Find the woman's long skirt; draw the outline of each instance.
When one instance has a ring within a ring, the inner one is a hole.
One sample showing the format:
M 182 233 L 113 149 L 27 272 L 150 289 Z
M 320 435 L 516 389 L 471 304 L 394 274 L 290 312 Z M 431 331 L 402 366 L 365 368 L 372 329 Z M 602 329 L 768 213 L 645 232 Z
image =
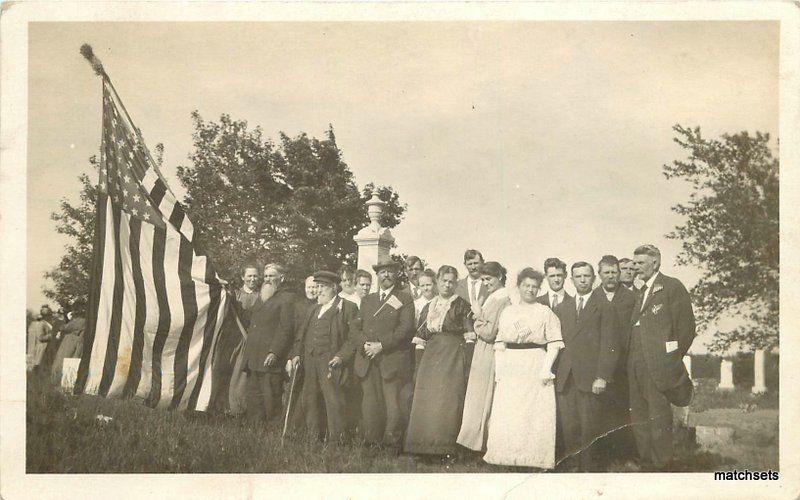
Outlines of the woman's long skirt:
M 542 349 L 507 349 L 495 352 L 495 378 L 496 382 L 488 433 L 487 452 L 483 459 L 489 463 L 501 465 L 533 467 L 551 470 L 555 464 L 556 400 L 553 384 L 543 385 L 539 378 L 546 351 Z
M 428 341 L 419 366 L 404 449 L 408 453 L 442 455 L 454 453 L 457 449 L 456 440 L 461 423 L 466 386 L 463 349 L 464 345 L 463 335 L 456 334 L 437 333 Z
M 494 357 L 493 345 L 485 342 L 480 338 L 476 340 L 468 381 L 462 421 L 457 443 L 475 451 L 485 451 L 489 418 L 491 409 L 495 382 Z

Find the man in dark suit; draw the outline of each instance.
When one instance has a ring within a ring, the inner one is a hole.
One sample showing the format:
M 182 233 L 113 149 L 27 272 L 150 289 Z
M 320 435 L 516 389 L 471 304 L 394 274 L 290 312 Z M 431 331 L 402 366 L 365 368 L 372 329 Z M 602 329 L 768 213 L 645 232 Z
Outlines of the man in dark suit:
M 403 398 L 403 387 L 412 376 L 413 356 L 413 346 L 411 342 L 415 332 L 413 296 L 397 287 L 399 265 L 389 258 L 380 260 L 373 268 L 378 280 L 378 291 L 363 298 L 360 311 L 351 328 L 350 342 L 355 353 L 354 371 L 360 380 L 362 391 L 362 413 L 361 430 L 367 443 L 399 447 L 408 413 L 407 398 Z
M 546 278 L 548 282 L 549 291 L 544 294 L 537 297 L 537 302 L 541 304 L 546 305 L 553 310 L 569 296 L 564 289 L 567 274 L 566 271 L 566 263 L 557 258 L 552 257 L 545 260 L 544 265 L 544 270 Z
M 412 295 L 415 300 L 419 298 L 422 292 L 419 288 L 419 279 L 424 270 L 424 266 L 419 256 L 411 255 L 404 260 L 404 269 L 408 282 L 403 289 Z
M 594 471 L 591 443 L 603 430 L 600 418 L 601 406 L 600 396 L 612 382 L 618 357 L 617 336 L 619 328 L 616 313 L 602 297 L 592 295 L 592 288 L 595 278 L 594 268 L 586 262 L 576 262 L 571 268 L 572 280 L 577 292 L 576 298 L 569 298 L 556 307 L 556 312 L 561 322 L 562 335 L 565 346 L 558 359 L 556 373 L 556 392 L 567 457 L 578 455 L 580 471 Z
M 686 406 L 690 402 L 693 390 L 692 384 L 682 359 L 689 349 L 695 337 L 695 320 L 689 293 L 680 281 L 660 273 L 661 256 L 659 249 L 648 244 L 638 247 L 634 252 L 634 262 L 637 274 L 644 284 L 638 294 L 631 319 L 630 349 L 628 359 L 631 417 L 638 450 L 644 468 L 651 466 L 656 470 L 669 470 L 673 456 L 672 419 L 671 405 Z
M 340 276 L 330 271 L 321 270 L 314 273 L 314 281 L 317 285 L 318 304 L 307 312 L 293 346 L 290 357 L 293 368 L 303 359 L 304 383 L 302 392 L 307 430 L 314 436 L 322 437 L 324 433 L 320 426 L 322 410 L 327 417 L 327 440 L 340 440 L 344 437 L 347 425 L 346 419 L 347 387 L 352 382 L 351 377 L 352 362 L 354 355 L 352 344 L 348 342 L 350 325 L 357 315 L 358 309 L 355 304 L 337 295 Z
M 464 265 L 467 269 L 468 275 L 464 278 L 458 281 L 455 290 L 455 294 L 459 296 L 471 304 L 482 305 L 488 296 L 488 289 L 481 279 L 480 270 L 484 262 L 483 255 L 477 250 L 471 249 L 464 252 Z M 465 363 L 464 365 L 467 375 L 469 374 L 472 358 L 474 351 L 474 343 L 477 337 L 473 330 L 465 333 L 465 340 L 464 351 Z
M 264 419 L 278 421 L 281 416 L 281 402 L 284 381 L 283 366 L 293 339 L 295 319 L 295 294 L 286 287 L 284 281 L 286 270 L 282 265 L 273 263 L 264 267 L 264 282 L 262 286 L 259 299 L 250 311 L 250 324 L 243 356 L 243 371 L 247 372 L 246 390 L 247 396 L 246 413 L 250 419 Z
M 619 259 L 620 276 L 619 281 L 624 287 L 630 291 L 635 291 L 634 281 L 636 273 L 634 264 L 632 260 L 628 258 Z
M 601 300 L 606 300 L 617 313 L 618 323 L 618 342 L 619 358 L 616 365 L 613 382 L 609 385 L 603 398 L 604 402 L 605 431 L 618 429 L 605 438 L 599 449 L 603 454 L 603 458 L 609 461 L 634 459 L 635 453 L 635 444 L 630 424 L 629 403 L 629 386 L 627 372 L 627 349 L 630 333 L 630 318 L 635 304 L 635 295 L 619 282 L 620 273 L 619 262 L 614 255 L 604 255 L 598 265 L 598 275 L 602 284 L 592 292 Z

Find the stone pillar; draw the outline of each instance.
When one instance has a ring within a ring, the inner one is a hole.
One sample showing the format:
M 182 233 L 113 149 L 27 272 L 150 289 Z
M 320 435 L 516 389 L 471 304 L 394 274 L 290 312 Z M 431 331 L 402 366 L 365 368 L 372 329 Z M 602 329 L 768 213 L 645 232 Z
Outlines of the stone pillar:
M 380 218 L 386 203 L 379 199 L 377 192 L 373 192 L 371 199 L 366 202 L 368 216 L 370 220 L 370 224 L 361 230 L 353 237 L 358 246 L 358 254 L 357 265 L 358 269 L 363 269 L 371 273 L 373 277 L 371 292 L 377 290 L 377 278 L 372 267 L 380 258 L 389 258 L 391 249 L 395 240 L 388 228 L 383 228 L 380 224 Z
M 767 392 L 767 389 L 765 383 L 766 357 L 766 352 L 762 349 L 757 349 L 754 354 L 754 384 L 752 388 L 752 393 L 759 394 Z
M 733 390 L 735 387 L 733 381 L 733 362 L 728 359 L 722 359 L 720 366 L 720 381 L 717 389 L 725 391 L 726 390 Z

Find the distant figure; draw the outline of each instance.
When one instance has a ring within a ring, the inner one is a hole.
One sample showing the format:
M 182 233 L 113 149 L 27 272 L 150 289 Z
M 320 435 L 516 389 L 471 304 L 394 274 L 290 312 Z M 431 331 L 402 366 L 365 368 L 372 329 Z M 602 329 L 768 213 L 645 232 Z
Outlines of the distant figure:
M 484 262 L 484 259 L 480 251 L 471 249 L 464 252 L 464 265 L 467 270 L 468 275 L 457 283 L 455 293 L 468 302 L 470 305 L 475 304 L 482 305 L 488 295 L 488 291 L 481 278 L 480 269 Z M 476 335 L 471 327 L 465 334 L 465 338 L 466 342 L 464 351 L 465 359 L 465 369 L 469 372 L 473 354 Z
M 80 358 L 82 353 L 83 345 L 83 336 L 86 324 L 85 317 L 85 303 L 82 301 L 76 301 L 73 305 L 72 310 L 69 315 L 70 319 L 63 329 L 63 335 L 58 350 L 54 359 L 51 372 L 53 383 L 57 385 L 61 383 L 64 358 Z
M 495 380 L 495 362 L 494 343 L 497 333 L 499 316 L 505 308 L 511 304 L 508 291 L 505 287 L 506 277 L 506 269 L 497 262 L 485 262 L 481 268 L 481 277 L 487 289 L 488 297 L 482 306 L 473 303 L 474 327 L 477 338 L 469 374 L 467 389 L 461 426 L 457 440 L 458 444 L 475 451 L 485 451 L 489 418 L 492 403 Z
M 628 358 L 628 374 L 630 382 L 630 397 L 631 419 L 639 453 L 644 469 L 669 470 L 673 457 L 672 414 L 671 404 L 685 407 L 691 401 L 693 386 L 682 360 L 688 351 L 696 335 L 695 322 L 690 296 L 683 284 L 678 280 L 660 273 L 661 255 L 659 249 L 652 245 L 643 245 L 634 250 L 634 262 L 637 275 L 645 283 L 638 293 L 631 320 L 630 351 Z
M 558 318 L 548 307 L 536 302 L 538 291 L 544 278 L 543 273 L 526 267 L 519 274 L 517 280 L 520 302 L 506 307 L 500 315 L 495 343 L 495 386 L 488 431 L 487 451 L 483 458 L 488 463 L 500 465 L 553 469 L 555 464 L 556 402 L 553 385 L 554 376 L 552 372 L 559 351 L 563 346 Z
M 28 327 L 28 342 L 27 340 L 28 351 L 27 355 L 28 361 L 28 370 L 37 372 L 44 356 L 47 345 L 51 338 L 51 332 L 52 328 L 50 324 L 43 319 L 41 312 L 35 315 L 34 319 Z M 42 306 L 41 310 L 45 309 L 46 306 Z
M 243 371 L 247 372 L 247 414 L 250 419 L 276 421 L 282 416 L 281 412 L 284 376 L 283 367 L 290 347 L 293 341 L 296 295 L 285 285 L 286 268 L 279 264 L 273 263 L 264 267 L 264 279 L 258 301 L 251 311 L 250 323 L 247 342 L 245 346 Z
M 362 408 L 361 431 L 367 444 L 383 444 L 396 447 L 401 444 L 404 422 L 408 414 L 403 389 L 412 375 L 413 356 L 411 340 L 414 334 L 414 308 L 412 296 L 397 287 L 399 264 L 389 259 L 381 259 L 373 268 L 378 278 L 378 291 L 363 298 L 359 314 L 351 329 L 350 338 L 355 351 L 354 372 L 359 378 L 362 390 Z
M 357 293 L 356 286 L 356 274 L 350 266 L 344 265 L 339 269 L 340 282 L 337 286 L 341 288 L 338 296 L 351 302 L 357 306 L 360 306 L 361 296 Z
M 634 262 L 628 258 L 619 259 L 620 276 L 619 281 L 624 287 L 631 291 L 635 291 L 634 281 L 636 274 Z
M 604 413 L 603 402 L 600 397 L 612 382 L 619 355 L 618 338 L 619 326 L 617 314 L 604 297 L 592 294 L 592 287 L 596 277 L 592 265 L 585 262 L 575 262 L 571 268 L 572 280 L 576 290 L 576 296 L 561 303 L 555 311 L 560 320 L 562 337 L 565 347 L 558 361 L 556 375 L 556 391 L 566 453 L 572 463 L 577 458 L 579 471 L 595 471 L 595 466 L 593 442 L 604 430 L 601 418 Z
M 40 311 L 28 328 L 28 338 L 29 356 L 31 361 L 30 368 L 33 372 L 38 372 L 49 369 L 46 357 L 48 344 L 54 339 L 55 333 L 51 324 L 48 320 L 52 318 L 52 312 L 49 306 L 45 304 L 41 306 Z
M 413 255 L 406 257 L 404 264 L 406 276 L 408 280 L 408 283 L 405 288 L 412 296 L 416 300 L 420 298 L 422 292 L 419 288 L 419 280 L 424 270 L 424 267 L 421 260 L 418 256 Z
M 458 277 L 457 269 L 443 264 L 437 274 L 437 288 L 439 293 L 423 310 L 420 317 L 424 319 L 418 335 L 426 341 L 426 347 L 419 366 L 404 448 L 405 452 L 413 454 L 450 455 L 455 453 L 457 446 L 456 441 L 461 423 L 467 380 L 464 365 L 464 335 L 471 327 L 469 303 L 454 293 Z
M 362 269 L 357 270 L 355 275 L 356 283 L 356 292 L 359 297 L 359 303 L 357 304 L 360 308 L 360 300 L 370 293 L 372 284 L 372 276 L 369 272 Z
M 46 342 L 39 364 L 40 370 L 47 372 L 51 369 L 54 360 L 60 344 L 63 327 L 65 325 L 63 313 L 63 309 L 60 308 L 58 312 L 54 314 L 50 306 L 44 305 L 40 311 L 42 315 L 42 320 L 48 323 L 50 327 L 49 338 Z
M 318 304 L 307 312 L 289 358 L 293 369 L 303 360 L 304 382 L 302 392 L 307 428 L 312 435 L 318 437 L 326 436 L 328 440 L 337 441 L 343 438 L 347 429 L 346 412 L 347 397 L 345 387 L 351 383 L 353 356 L 352 343 L 348 342 L 350 326 L 358 314 L 357 305 L 337 295 L 340 275 L 329 271 L 321 270 L 314 273 L 314 281 L 318 287 Z M 324 410 L 327 432 L 320 424 Z
M 602 460 L 610 462 L 616 459 L 627 460 L 633 459 L 636 452 L 633 432 L 630 426 L 629 401 L 629 382 L 627 374 L 627 355 L 630 332 L 630 320 L 636 299 L 634 294 L 619 282 L 620 271 L 618 261 L 613 255 L 604 255 L 598 263 L 598 273 L 602 286 L 595 288 L 592 294 L 600 300 L 604 299 L 616 310 L 618 321 L 618 345 L 619 356 L 616 366 L 612 383 L 610 383 L 603 398 L 605 402 L 604 415 L 605 424 L 603 428 L 604 432 L 618 429 L 605 438 L 599 449 L 602 454 Z
M 552 257 L 545 260 L 544 265 L 544 270 L 548 283 L 549 290 L 537 298 L 537 302 L 547 306 L 554 310 L 558 305 L 571 296 L 565 292 L 564 286 L 567 274 L 566 269 L 566 263 L 557 258 Z

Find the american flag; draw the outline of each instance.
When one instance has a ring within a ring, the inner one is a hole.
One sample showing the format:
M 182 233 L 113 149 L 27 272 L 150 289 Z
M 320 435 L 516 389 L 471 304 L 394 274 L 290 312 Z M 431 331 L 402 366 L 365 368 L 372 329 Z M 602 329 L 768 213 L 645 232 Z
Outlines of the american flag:
M 141 397 L 148 406 L 203 410 L 207 408 L 211 389 L 211 360 L 227 305 L 227 295 L 208 258 L 201 254 L 193 240 L 194 230 L 184 210 L 168 187 L 107 76 L 103 75 L 103 127 L 92 269 L 85 345 L 74 392 L 113 397 Z

